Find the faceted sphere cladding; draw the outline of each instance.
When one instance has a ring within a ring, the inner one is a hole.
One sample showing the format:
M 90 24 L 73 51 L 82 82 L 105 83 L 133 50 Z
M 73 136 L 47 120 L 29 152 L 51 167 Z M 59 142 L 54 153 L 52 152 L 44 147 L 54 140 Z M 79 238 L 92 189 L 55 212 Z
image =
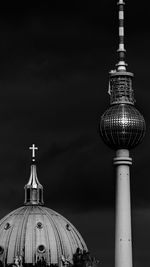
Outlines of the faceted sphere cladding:
M 40 266 L 62 266 L 62 260 L 72 263 L 73 256 L 78 248 L 87 252 L 87 247 L 79 233 L 73 225 L 61 215 L 50 209 L 45 207 L 34 205 L 36 206 L 25 206 L 15 210 L 3 218 L 0 222 L 0 266 L 10 266 L 8 265 L 18 266 L 18 261 L 22 267 L 21 261 L 26 266 L 38 266 L 41 264 Z
M 100 123 L 100 130 L 101 136 L 104 142 L 110 147 L 114 149 L 120 149 L 122 148 L 131 149 L 133 148 L 140 143 L 143 138 L 145 134 L 146 127 L 144 118 L 140 113 L 134 106 L 126 104 L 117 104 L 119 105 L 114 105 L 112 106 L 102 115 Z

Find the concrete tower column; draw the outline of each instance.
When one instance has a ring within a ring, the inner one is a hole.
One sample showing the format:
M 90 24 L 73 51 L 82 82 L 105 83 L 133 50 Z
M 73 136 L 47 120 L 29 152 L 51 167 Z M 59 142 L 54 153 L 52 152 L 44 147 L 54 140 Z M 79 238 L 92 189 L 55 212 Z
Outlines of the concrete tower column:
M 114 159 L 114 164 L 116 168 L 116 211 L 115 234 L 115 267 L 132 267 L 132 247 L 131 226 L 131 213 L 130 190 L 130 165 L 132 164 L 132 160 L 129 156 L 129 150 L 125 149 L 120 149 L 116 151 L 116 156 Z
M 129 156 L 129 151 L 137 146 L 143 140 L 146 130 L 146 124 L 143 115 L 135 108 L 134 103 L 135 105 L 134 91 L 132 87 L 133 73 L 127 71 L 127 65 L 125 61 L 125 54 L 126 52 L 124 44 L 124 0 L 118 0 L 119 22 L 119 49 L 117 50 L 119 57 L 119 61 L 116 66 L 117 68 L 109 73 L 109 88 L 108 92 L 110 97 L 110 106 L 102 115 L 100 121 L 100 133 L 103 140 L 109 147 L 116 151 L 116 156 L 114 159 L 114 164 L 116 168 L 116 214 L 115 237 L 115 267 L 132 267 L 132 251 L 131 228 L 131 216 L 130 193 L 130 165 L 132 164 L 132 160 Z

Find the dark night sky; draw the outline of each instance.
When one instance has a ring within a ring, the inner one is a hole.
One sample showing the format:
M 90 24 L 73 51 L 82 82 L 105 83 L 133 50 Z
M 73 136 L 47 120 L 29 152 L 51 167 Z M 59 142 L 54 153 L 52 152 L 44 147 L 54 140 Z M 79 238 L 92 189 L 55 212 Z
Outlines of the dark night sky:
M 114 265 L 114 181 L 112 161 L 114 153 L 102 143 L 98 131 L 98 119 L 108 106 L 109 98 L 107 93 L 108 85 L 108 72 L 113 69 L 117 61 L 116 51 L 118 47 L 118 20 L 116 1 L 110 0 L 108 1 L 89 1 L 57 2 L 49 5 L 45 3 L 36 8 L 26 8 L 10 7 L 1 7 L 0 14 L 0 121 L 0 175 L 1 179 L 0 194 L 0 209 L 1 217 L 23 204 L 24 198 L 24 192 L 23 188 L 29 177 L 31 155 L 28 148 L 33 142 L 39 147 L 38 156 L 38 176 L 45 189 L 44 196 L 46 206 L 56 210 L 69 219 L 82 234 L 92 254 L 98 258 L 104 267 L 110 267 Z M 133 165 L 131 173 L 132 200 L 133 214 L 133 238 L 134 266 L 143 267 L 150 265 L 150 183 L 149 174 L 150 168 L 149 159 L 150 141 L 149 134 L 150 108 L 149 71 L 150 53 L 149 10 L 147 6 L 148 0 L 144 1 L 144 5 L 139 1 L 126 1 L 125 26 L 128 70 L 134 72 L 135 76 L 134 81 L 135 96 L 137 102 L 136 106 L 145 117 L 147 124 L 147 133 L 142 144 L 131 152 L 133 159 Z

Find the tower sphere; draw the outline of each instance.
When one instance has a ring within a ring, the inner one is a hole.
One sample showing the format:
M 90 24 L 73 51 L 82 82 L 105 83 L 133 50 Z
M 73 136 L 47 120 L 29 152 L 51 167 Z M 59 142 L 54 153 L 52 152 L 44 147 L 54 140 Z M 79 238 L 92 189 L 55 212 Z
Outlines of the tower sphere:
M 144 118 L 141 114 L 133 105 L 125 104 L 121 103 L 123 104 L 116 104 L 107 109 L 101 117 L 100 124 L 100 133 L 103 140 L 110 148 L 117 149 L 131 149 L 138 145 L 142 140 L 145 134 L 146 127 Z

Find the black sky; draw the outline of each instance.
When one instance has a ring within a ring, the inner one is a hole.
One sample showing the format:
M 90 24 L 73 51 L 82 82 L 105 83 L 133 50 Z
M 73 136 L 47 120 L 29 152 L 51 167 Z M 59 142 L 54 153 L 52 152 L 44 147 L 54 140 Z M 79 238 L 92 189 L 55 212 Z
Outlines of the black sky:
M 24 196 L 23 188 L 29 177 L 31 155 L 28 148 L 34 142 L 39 148 L 37 159 L 38 163 L 38 176 L 40 181 L 44 186 L 44 197 L 46 206 L 56 210 L 68 218 L 79 230 L 83 235 L 92 254 L 99 258 L 103 267 L 113 266 L 114 250 L 114 182 L 112 161 L 114 153 L 101 142 L 98 130 L 98 123 L 100 116 L 109 105 L 108 88 L 108 72 L 115 67 L 117 61 L 118 35 L 117 7 L 115 1 L 92 1 L 58 2 L 47 4 L 42 4 L 38 7 L 25 7 L 5 6 L 0 9 L 0 124 L 0 175 L 1 179 L 0 194 L 0 205 L 1 217 L 24 203 Z M 148 266 L 150 262 L 150 208 L 149 149 L 150 145 L 149 132 L 150 110 L 149 72 L 150 52 L 149 11 L 147 7 L 148 1 L 144 1 L 144 5 L 140 2 L 134 1 L 126 1 L 125 14 L 125 27 L 128 70 L 134 72 L 135 76 L 134 81 L 135 96 L 137 102 L 136 106 L 145 117 L 147 124 L 147 133 L 142 144 L 131 152 L 133 159 L 131 178 L 133 217 L 134 264 L 138 267 Z

